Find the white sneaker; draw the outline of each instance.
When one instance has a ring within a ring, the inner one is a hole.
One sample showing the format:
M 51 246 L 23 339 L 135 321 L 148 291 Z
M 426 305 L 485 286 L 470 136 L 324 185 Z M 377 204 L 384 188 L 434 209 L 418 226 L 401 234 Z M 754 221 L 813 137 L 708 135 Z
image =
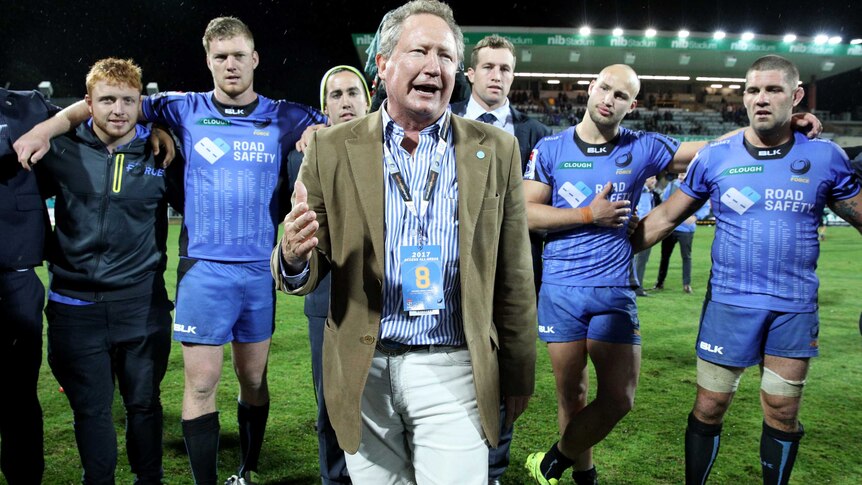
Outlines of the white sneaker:
M 256 485 L 257 482 L 252 480 L 255 479 L 257 474 L 250 471 L 244 473 L 242 477 L 235 475 L 229 477 L 225 483 L 225 485 Z

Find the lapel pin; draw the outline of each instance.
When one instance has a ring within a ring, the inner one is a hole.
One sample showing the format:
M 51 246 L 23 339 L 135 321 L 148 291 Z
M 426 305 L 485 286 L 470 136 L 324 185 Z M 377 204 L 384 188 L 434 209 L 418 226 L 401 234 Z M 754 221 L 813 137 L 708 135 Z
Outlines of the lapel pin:
M 476 154 L 477 158 L 480 159 L 480 160 L 485 158 L 485 152 L 481 150 L 478 150 Z

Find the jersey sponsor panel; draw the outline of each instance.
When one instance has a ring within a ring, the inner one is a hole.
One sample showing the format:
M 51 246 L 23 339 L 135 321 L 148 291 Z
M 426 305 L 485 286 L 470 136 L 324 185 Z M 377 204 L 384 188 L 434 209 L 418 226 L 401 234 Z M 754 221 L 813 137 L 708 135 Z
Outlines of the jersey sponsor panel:
M 713 264 L 711 280 L 712 296 L 715 301 L 777 311 L 802 312 L 815 310 L 819 283 L 814 271 L 819 253 L 819 244 L 816 231 L 825 205 L 830 201 L 850 197 L 859 192 L 859 185 L 853 178 L 843 152 L 831 143 L 813 142 L 796 133 L 791 142 L 774 149 L 757 149 L 747 144 L 742 133 L 719 144 L 712 144 L 701 151 L 692 164 L 682 189 L 687 195 L 702 200 L 710 198 L 718 222 L 712 252 Z
M 268 259 L 275 237 L 279 216 L 278 199 L 275 193 L 282 166 L 287 154 L 307 126 L 321 122 L 324 118 L 305 106 L 258 96 L 258 101 L 250 107 L 220 107 L 214 104 L 211 93 L 169 93 L 144 99 L 143 110 L 148 119 L 163 122 L 171 126 L 180 138 L 186 165 L 184 169 L 185 208 L 184 215 L 185 234 L 188 238 L 186 255 L 195 258 L 225 261 L 260 261 Z

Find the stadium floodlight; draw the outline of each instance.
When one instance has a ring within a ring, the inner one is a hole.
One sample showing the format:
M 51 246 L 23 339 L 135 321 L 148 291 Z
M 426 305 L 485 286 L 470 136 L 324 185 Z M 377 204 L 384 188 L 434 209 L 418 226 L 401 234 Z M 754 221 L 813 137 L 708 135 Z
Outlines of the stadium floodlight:
M 645 31 L 645 36 L 649 38 L 655 37 L 657 34 L 657 33 L 656 29 L 652 28 L 647 28 Z
M 674 81 L 690 81 L 690 76 L 681 76 L 659 75 L 638 75 L 638 78 L 642 80 L 651 80 Z
M 560 84 L 560 80 L 556 79 L 549 79 L 551 80 L 547 80 L 546 83 L 552 85 L 556 85 Z
M 862 44 L 862 38 L 854 38 L 856 39 L 852 39 L 850 42 L 851 45 L 857 45 Z
M 732 83 L 743 83 L 746 81 L 745 78 L 716 77 L 715 77 L 699 76 L 694 79 L 700 82 L 709 82 Z
M 576 84 L 581 85 L 588 85 L 592 82 L 588 80 L 580 80 L 576 82 L 578 83 Z
M 618 27 L 615 27 L 612 32 L 613 36 L 615 36 L 619 37 L 624 35 L 624 31 L 622 28 Z
M 631 52 L 627 52 L 625 55 L 624 59 L 624 63 L 628 65 L 630 65 L 634 64 L 636 59 L 636 55 L 635 54 Z
M 723 85 L 721 84 L 711 84 L 710 87 L 715 89 L 719 89 L 723 88 Z
M 755 34 L 751 32 L 746 32 L 741 35 L 741 40 L 742 40 L 747 42 L 752 40 L 755 38 Z
M 783 37 L 783 41 L 786 43 L 791 43 L 795 41 L 796 41 L 797 37 L 796 35 L 792 33 L 788 33 Z
M 579 30 L 580 35 L 585 36 L 589 36 L 591 32 L 591 28 L 588 26 L 582 26 Z
M 42 95 L 47 98 L 51 98 L 53 94 L 53 87 L 51 81 L 43 81 L 38 84 L 38 89 Z
M 733 56 L 727 56 L 725 59 L 724 63 L 725 67 L 731 68 L 735 66 L 737 62 L 737 58 Z
M 727 87 L 730 89 L 737 89 L 741 88 L 741 85 L 739 84 L 731 84 Z
M 831 45 L 835 45 L 840 43 L 842 39 L 840 36 L 833 36 L 829 38 L 828 43 Z
M 537 78 L 577 78 L 594 79 L 598 77 L 598 73 L 550 73 L 528 72 L 516 72 L 514 77 Z
M 818 34 L 814 39 L 814 43 L 820 45 L 824 44 L 828 41 L 829 37 L 827 35 L 823 34 Z
M 822 71 L 827 72 L 829 72 L 833 70 L 835 66 L 835 62 L 830 60 L 829 60 L 822 62 L 821 67 Z
M 569 62 L 575 63 L 579 62 L 580 56 L 581 56 L 580 52 L 575 50 L 571 50 L 569 56 Z
M 721 40 L 725 38 L 726 37 L 726 33 L 723 31 L 719 30 L 713 33 L 713 39 L 717 40 Z
M 159 91 L 159 87 L 157 82 L 149 82 L 146 86 L 146 91 L 149 96 L 154 95 L 158 93 Z
M 690 34 L 691 33 L 687 30 L 683 29 L 678 32 L 678 37 L 682 39 L 683 39 L 687 38 Z
M 682 65 L 689 65 L 691 58 L 691 56 L 686 54 L 681 54 L 679 57 L 679 64 Z

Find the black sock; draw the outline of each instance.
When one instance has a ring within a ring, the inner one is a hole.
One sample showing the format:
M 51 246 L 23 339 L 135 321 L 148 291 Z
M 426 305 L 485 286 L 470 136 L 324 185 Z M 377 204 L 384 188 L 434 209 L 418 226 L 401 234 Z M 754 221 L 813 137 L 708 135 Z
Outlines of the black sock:
M 238 470 L 238 474 L 241 478 L 246 471 L 257 471 L 259 457 L 263 442 L 269 411 L 269 402 L 262 406 L 254 406 L 238 401 L 237 414 L 237 419 L 239 426 L 239 430 L 241 450 L 241 457 L 240 466 Z
M 770 427 L 764 421 L 761 439 L 760 450 L 763 479 L 764 484 L 786 485 L 789 480 L 798 450 L 799 442 L 804 434 L 803 426 L 799 422 L 799 430 L 795 432 L 786 432 Z
M 598 485 L 597 472 L 595 466 L 594 466 L 588 470 L 579 471 L 574 469 L 572 475 L 574 481 L 576 485 Z
M 540 465 L 540 470 L 543 476 L 547 479 L 553 478 L 556 479 L 560 479 L 565 470 L 573 465 L 574 461 L 570 459 L 561 453 L 558 448 L 558 443 L 555 443 L 545 455 Z
M 688 417 L 688 424 L 685 434 L 685 473 L 687 485 L 701 485 L 705 483 L 713 465 L 719 449 L 722 424 L 710 425 L 699 421 L 691 412 Z
M 216 485 L 218 480 L 217 461 L 220 428 L 218 416 L 218 412 L 214 412 L 189 420 L 182 420 L 183 435 L 194 479 L 196 485 Z

